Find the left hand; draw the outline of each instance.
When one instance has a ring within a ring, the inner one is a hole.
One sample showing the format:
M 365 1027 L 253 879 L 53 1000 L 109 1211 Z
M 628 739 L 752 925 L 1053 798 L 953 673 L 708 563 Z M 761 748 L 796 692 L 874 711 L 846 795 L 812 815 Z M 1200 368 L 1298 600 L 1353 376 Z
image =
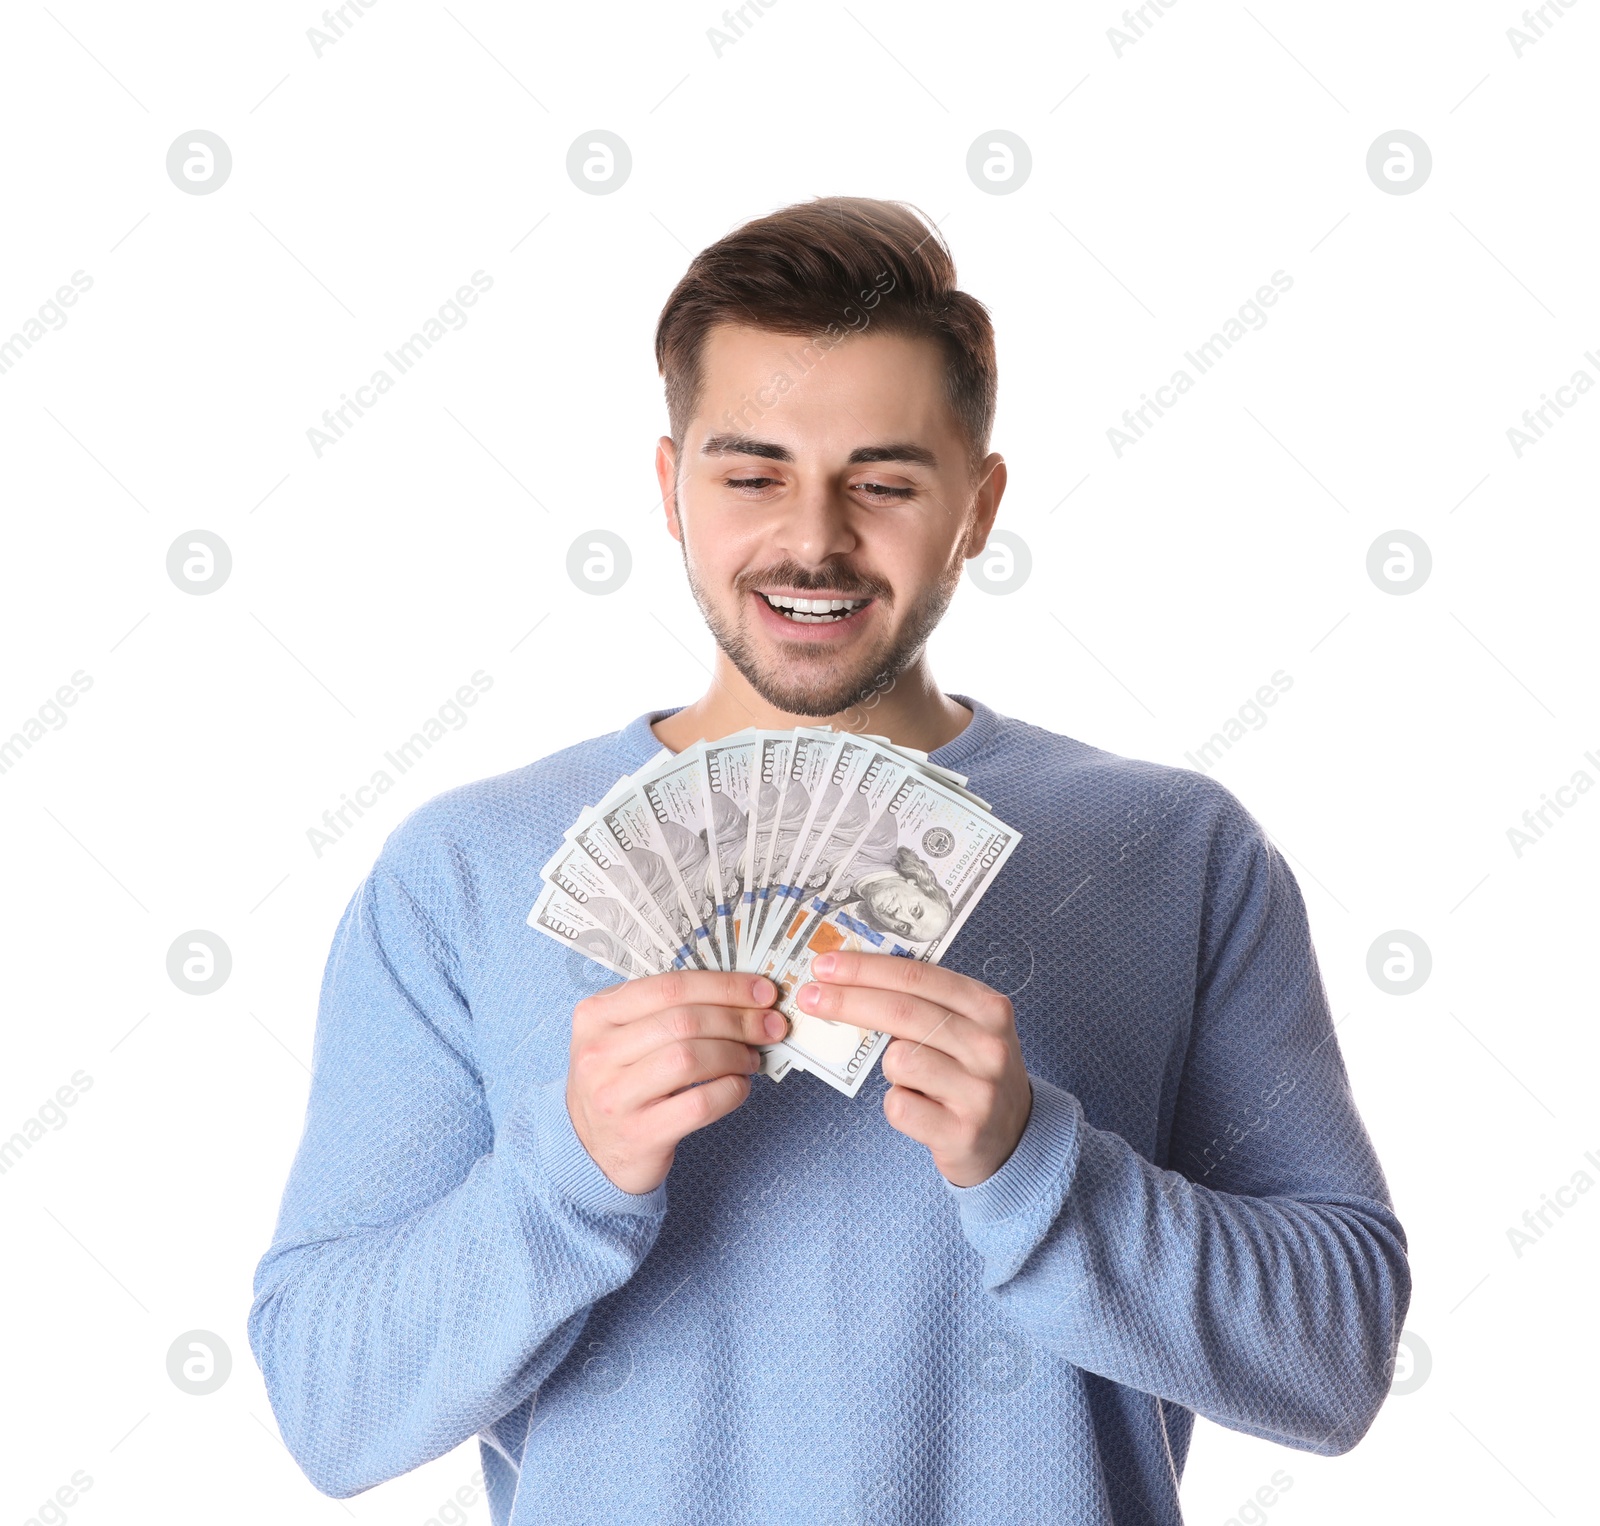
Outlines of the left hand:
M 1021 1053 L 1010 999 L 972 978 L 916 960 L 888 955 L 838 952 L 818 956 L 810 968 L 815 981 L 800 987 L 795 1000 L 807 1014 L 893 1035 L 882 1057 L 883 1074 L 892 1083 L 884 1099 L 884 1115 L 893 1127 L 929 1149 L 938 1172 L 956 1187 L 971 1187 L 994 1175 L 1015 1150 L 1031 1113 L 1032 1091 Z

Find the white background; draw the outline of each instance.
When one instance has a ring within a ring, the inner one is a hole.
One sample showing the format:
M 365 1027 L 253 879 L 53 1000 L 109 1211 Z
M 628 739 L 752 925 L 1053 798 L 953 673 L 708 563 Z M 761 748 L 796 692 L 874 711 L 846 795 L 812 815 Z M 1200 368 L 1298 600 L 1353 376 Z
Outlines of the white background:
M 475 1444 L 344 1504 L 315 1495 L 281 1445 L 245 1338 L 245 1312 L 302 1120 L 317 986 L 335 920 L 390 829 L 424 798 L 696 695 L 711 651 L 657 512 L 649 458 L 665 420 L 650 345 L 658 309 L 692 253 L 746 218 L 817 193 L 906 198 L 941 221 L 966 287 L 993 309 L 1003 378 L 996 441 L 1012 469 L 1002 522 L 1031 548 L 1032 576 L 1008 597 L 964 585 L 933 650 L 943 686 L 1116 752 L 1179 764 L 1281 668 L 1293 687 L 1215 768 L 1290 856 L 1304 892 L 1352 1081 L 1409 1235 L 1416 1289 L 1407 1324 L 1433 1364 L 1347 1458 L 1319 1460 L 1199 1423 L 1182 1495 L 1190 1522 L 1221 1524 L 1280 1468 L 1294 1484 L 1264 1515 L 1277 1526 L 1351 1520 L 1592 1521 L 1595 1192 L 1517 1256 L 1506 1232 L 1596 1154 L 1593 860 L 1600 796 L 1589 792 L 1518 855 L 1506 831 L 1600 753 L 1592 669 L 1596 396 L 1585 396 L 1519 459 L 1505 432 L 1600 347 L 1593 278 L 1597 8 L 1577 4 L 1517 55 L 1513 3 L 1175 4 L 1118 56 L 1119 7 L 778 2 L 718 56 L 711 1 L 554 8 L 380 0 L 318 57 L 312 6 L 57 4 L 5 14 L 0 344 L 80 269 L 93 287 L 0 377 L 5 583 L 0 738 L 21 727 L 79 669 L 93 685 L 0 779 L 7 1003 L 0 1136 L 23 1127 L 79 1069 L 93 1082 L 0 1178 L 5 1362 L 1 1521 L 23 1522 L 78 1469 L 93 1477 L 71 1522 L 425 1522 L 477 1469 Z M 319 460 L 305 432 L 479 269 L 495 283 L 469 317 Z M 1294 285 L 1248 337 L 1120 459 L 1105 432 L 1279 269 Z M 478 669 L 494 682 L 469 718 L 320 858 L 306 833 Z M 583 195 L 565 173 L 568 145 L 598 127 L 630 144 L 633 173 L 613 195 Z M 198 127 L 230 145 L 232 175 L 213 195 L 183 195 L 165 173 L 168 145 Z M 192 928 L 225 940 L 234 972 L 215 995 L 187 995 L 166 976 L 168 945 Z M 1413 195 L 1384 194 L 1366 174 L 1368 145 L 1398 127 L 1430 145 L 1433 173 Z M 1010 195 L 985 194 L 966 174 L 968 146 L 998 127 L 1030 145 L 1032 176 Z M 633 576 L 608 598 L 572 584 L 566 549 L 595 527 L 629 542 Z M 167 547 L 195 528 L 227 542 L 234 570 L 216 593 L 186 594 L 166 574 Z M 1366 573 L 1368 546 L 1397 528 L 1423 538 L 1434 570 L 1414 593 L 1386 593 Z M 232 1349 L 230 1380 L 202 1398 L 168 1381 L 168 1346 L 198 1328 Z M 1399 928 L 1432 950 L 1429 981 L 1396 997 L 1367 975 L 1368 947 Z

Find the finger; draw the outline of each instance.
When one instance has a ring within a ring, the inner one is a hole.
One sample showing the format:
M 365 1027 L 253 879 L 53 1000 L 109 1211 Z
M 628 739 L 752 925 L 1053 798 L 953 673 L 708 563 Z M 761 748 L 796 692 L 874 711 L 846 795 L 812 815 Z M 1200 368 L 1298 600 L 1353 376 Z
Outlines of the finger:
M 615 1063 L 626 1065 L 639 1060 L 652 1051 L 672 1043 L 702 1039 L 731 1039 L 747 1045 L 769 1045 L 787 1036 L 789 1021 L 772 1008 L 690 1005 L 648 1014 L 615 1029 L 606 1039 L 606 1050 Z
M 679 970 L 626 981 L 587 998 L 585 1004 L 605 1022 L 619 1024 L 675 1006 L 688 1004 L 736 1007 L 769 1006 L 778 994 L 771 981 L 748 973 L 701 970 Z
M 899 991 L 861 986 L 813 984 L 801 987 L 795 998 L 802 1011 L 825 1019 L 889 1034 L 919 1047 L 932 1047 L 950 1055 L 973 1074 L 994 1079 L 1005 1069 L 1010 1054 L 1007 1040 L 956 1011 Z
M 730 1075 L 715 1079 L 654 1103 L 646 1110 L 645 1117 L 650 1127 L 661 1139 L 675 1143 L 689 1133 L 704 1127 L 731 1112 L 744 1102 L 749 1095 L 751 1083 L 749 1076 Z
M 920 1144 L 932 1148 L 943 1142 L 952 1122 L 950 1112 L 935 1100 L 907 1086 L 897 1085 L 886 1090 L 883 1106 L 886 1120 L 898 1131 Z
M 749 1076 L 759 1067 L 760 1056 L 751 1046 L 730 1040 L 703 1039 L 676 1042 L 657 1048 L 633 1064 L 623 1068 L 616 1078 L 615 1099 L 621 1111 L 641 1109 L 684 1088 L 730 1075 Z
M 985 1026 L 1004 1027 L 1011 1022 L 1011 1006 L 1006 997 L 973 978 L 918 960 L 891 955 L 838 951 L 819 956 L 811 962 L 810 974 L 819 983 L 872 987 L 917 996 L 942 1008 L 955 1010 Z
M 914 1044 L 904 1039 L 895 1039 L 886 1048 L 881 1061 L 884 1077 L 893 1084 L 909 1088 L 928 1097 L 959 1114 L 967 1110 L 977 1099 L 983 1084 L 953 1056 L 930 1046 Z

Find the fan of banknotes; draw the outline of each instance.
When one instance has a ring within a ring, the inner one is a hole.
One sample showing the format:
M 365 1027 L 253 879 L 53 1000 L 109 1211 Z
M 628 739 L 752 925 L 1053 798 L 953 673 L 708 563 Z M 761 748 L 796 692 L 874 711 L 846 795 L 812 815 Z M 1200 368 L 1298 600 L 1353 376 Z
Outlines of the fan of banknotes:
M 762 1073 L 779 1082 L 792 1069 L 805 1070 L 853 1098 L 888 1041 L 888 1035 L 812 1017 L 794 1004 L 814 957 L 836 949 L 876 952 L 937 963 L 1020 840 L 966 785 L 966 778 L 884 738 L 803 726 L 788 732 L 754 729 L 675 752 L 664 750 L 581 814 L 541 873 L 544 884 L 527 923 L 621 977 L 634 978 L 679 968 L 742 970 L 767 975 L 779 989 L 778 1008 L 792 1021 L 789 1037 L 762 1050 Z

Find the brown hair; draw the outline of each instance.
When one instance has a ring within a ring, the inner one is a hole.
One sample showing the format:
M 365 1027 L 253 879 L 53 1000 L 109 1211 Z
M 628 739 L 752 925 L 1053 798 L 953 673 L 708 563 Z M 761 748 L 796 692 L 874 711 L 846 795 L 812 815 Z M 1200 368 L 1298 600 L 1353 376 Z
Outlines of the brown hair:
M 868 329 L 935 339 L 945 354 L 946 396 L 965 435 L 974 467 L 987 452 L 995 407 L 997 375 L 992 324 L 984 304 L 956 287 L 955 261 L 937 228 L 910 204 L 856 197 L 826 197 L 792 205 L 742 225 L 698 254 L 664 305 L 655 335 L 655 353 L 665 388 L 672 438 L 680 448 L 702 386 L 702 354 L 706 333 L 717 323 L 730 322 L 831 343 Z

